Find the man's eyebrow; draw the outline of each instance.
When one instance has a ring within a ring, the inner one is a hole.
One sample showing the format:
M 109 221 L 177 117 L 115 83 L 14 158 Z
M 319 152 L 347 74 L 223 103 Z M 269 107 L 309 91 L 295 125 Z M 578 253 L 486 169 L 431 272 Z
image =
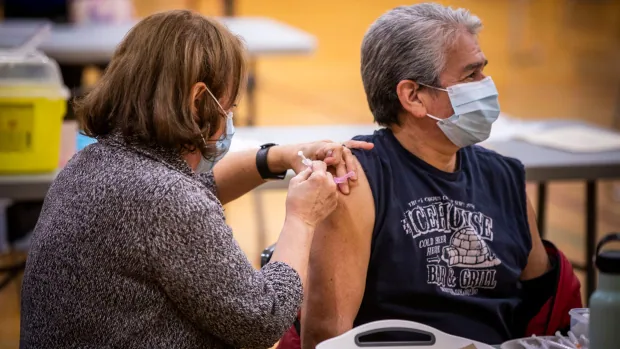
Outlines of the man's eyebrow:
M 466 65 L 463 70 L 465 72 L 474 70 L 479 69 L 486 66 L 488 64 L 488 60 L 485 59 L 483 62 L 477 62 Z

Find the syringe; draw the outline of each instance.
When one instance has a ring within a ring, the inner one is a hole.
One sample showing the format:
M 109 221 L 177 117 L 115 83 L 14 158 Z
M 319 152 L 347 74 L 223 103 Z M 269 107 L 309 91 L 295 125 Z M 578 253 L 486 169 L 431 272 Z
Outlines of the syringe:
M 337 184 L 345 183 L 347 182 L 349 178 L 353 177 L 355 175 L 354 171 L 349 172 L 343 176 L 339 177 L 334 177 L 334 182 Z M 302 163 L 307 166 L 310 167 L 312 166 L 312 160 L 309 159 L 305 157 L 302 151 L 299 151 L 298 154 L 302 159 Z

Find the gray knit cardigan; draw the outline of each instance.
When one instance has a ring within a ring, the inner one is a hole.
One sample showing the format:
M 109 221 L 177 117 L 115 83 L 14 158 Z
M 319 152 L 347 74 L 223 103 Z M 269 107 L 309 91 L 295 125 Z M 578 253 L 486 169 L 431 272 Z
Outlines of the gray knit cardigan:
M 271 263 L 258 271 L 254 269 L 238 245 L 225 221 L 223 209 L 217 197 L 213 174 L 195 175 L 178 153 L 125 141 L 119 134 L 113 134 L 79 152 L 59 174 L 48 192 L 34 235 L 23 282 L 20 348 L 228 348 L 232 347 L 263 348 L 272 346 L 292 324 L 302 301 L 302 285 L 298 274 L 284 263 Z

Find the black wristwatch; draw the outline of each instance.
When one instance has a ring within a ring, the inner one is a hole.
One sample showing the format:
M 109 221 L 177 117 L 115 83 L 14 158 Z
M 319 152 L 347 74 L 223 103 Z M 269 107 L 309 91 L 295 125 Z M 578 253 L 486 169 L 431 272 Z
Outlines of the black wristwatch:
M 268 166 L 267 158 L 268 152 L 271 147 L 277 145 L 273 143 L 268 143 L 260 146 L 260 148 L 257 153 L 256 158 L 256 166 L 259 173 L 263 179 L 268 180 L 273 179 L 282 180 L 285 178 L 287 171 L 279 173 L 275 173 L 271 172 Z

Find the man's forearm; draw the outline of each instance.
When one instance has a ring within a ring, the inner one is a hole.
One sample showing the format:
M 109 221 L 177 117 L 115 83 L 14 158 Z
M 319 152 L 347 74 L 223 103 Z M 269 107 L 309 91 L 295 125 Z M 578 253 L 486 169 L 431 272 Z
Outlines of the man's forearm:
M 265 182 L 261 177 L 256 166 L 256 159 L 257 149 L 229 153 L 223 159 L 218 162 L 214 168 L 214 174 L 216 183 L 218 199 L 224 204 L 232 201 L 245 194 Z M 270 172 L 277 173 L 288 170 L 288 148 L 285 146 L 274 146 L 269 149 L 267 160 Z

